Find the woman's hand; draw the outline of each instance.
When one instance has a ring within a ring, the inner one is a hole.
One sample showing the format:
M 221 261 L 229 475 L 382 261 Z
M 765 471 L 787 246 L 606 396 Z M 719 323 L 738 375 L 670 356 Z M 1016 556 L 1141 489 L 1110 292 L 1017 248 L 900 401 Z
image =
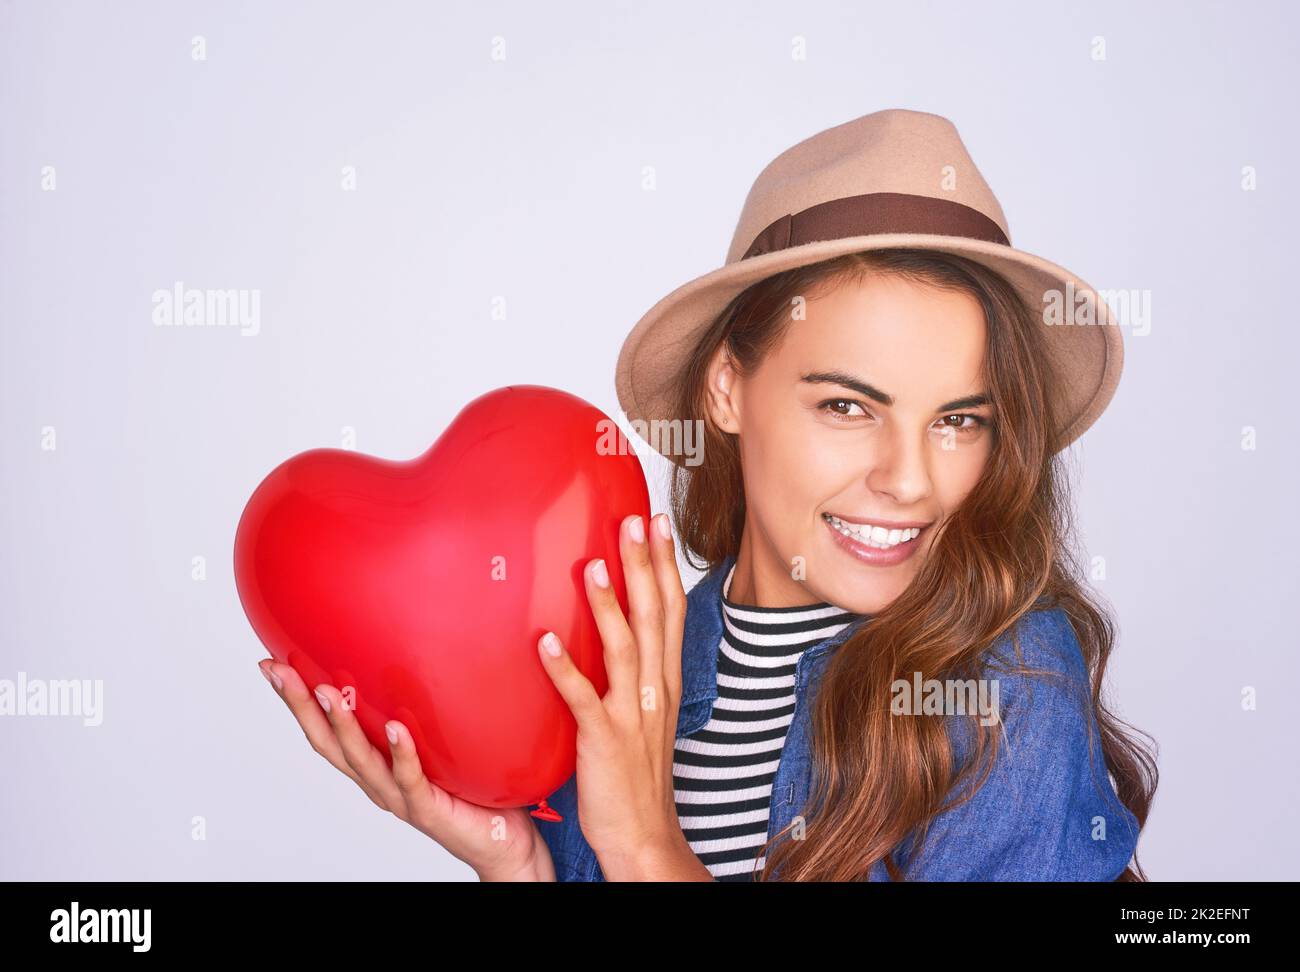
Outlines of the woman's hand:
M 602 639 L 609 688 L 603 700 L 564 650 L 557 636 L 549 632 L 538 642 L 543 664 L 577 720 L 577 774 L 578 814 L 584 837 L 595 852 L 607 880 L 712 880 L 712 876 L 691 850 L 678 822 L 673 790 L 673 756 L 681 688 L 681 653 L 686 600 L 677 566 L 667 515 L 652 517 L 649 539 L 641 516 L 625 518 L 620 531 L 620 557 L 628 592 L 630 620 L 623 616 L 603 560 L 590 561 L 584 573 L 588 598 Z
M 341 692 L 331 685 L 319 685 L 312 694 L 292 666 L 264 658 L 258 665 L 296 718 L 313 749 L 352 780 L 380 807 L 420 830 L 470 866 L 485 880 L 555 881 L 553 861 L 526 808 L 496 809 L 479 806 L 454 796 L 426 780 L 411 737 L 404 724 L 392 720 L 385 725 L 393 760 L 391 771 L 382 754 L 369 741 Z

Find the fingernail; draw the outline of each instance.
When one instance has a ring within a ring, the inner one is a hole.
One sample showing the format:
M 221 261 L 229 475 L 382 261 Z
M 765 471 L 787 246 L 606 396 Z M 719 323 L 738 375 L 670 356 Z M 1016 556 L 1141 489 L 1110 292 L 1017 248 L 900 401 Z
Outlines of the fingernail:
M 609 579 L 605 563 L 603 559 L 599 559 L 594 562 L 591 570 L 592 576 L 596 584 L 603 588 L 609 587 Z
M 385 730 L 388 740 L 391 745 L 396 745 L 398 741 L 398 734 L 395 729 L 391 724 L 386 724 Z
M 283 690 L 283 683 L 279 676 L 268 666 L 262 670 L 263 672 L 277 691 Z
M 644 542 L 645 538 L 643 523 L 640 516 L 636 516 L 629 521 L 628 526 L 628 534 L 633 541 L 639 543 Z
M 542 639 L 542 647 L 553 657 L 559 657 L 562 649 L 557 636 L 551 632 L 547 632 Z
M 665 539 L 671 539 L 672 534 L 667 514 L 660 514 L 656 517 L 658 533 Z
M 330 712 L 331 706 L 329 698 L 320 689 L 316 689 L 315 694 L 320 704 L 326 713 Z

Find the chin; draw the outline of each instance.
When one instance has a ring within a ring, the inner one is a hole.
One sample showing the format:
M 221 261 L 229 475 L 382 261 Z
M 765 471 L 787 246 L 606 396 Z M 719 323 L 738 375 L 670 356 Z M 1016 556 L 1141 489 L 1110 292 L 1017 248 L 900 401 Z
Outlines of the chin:
M 914 576 L 917 563 L 910 563 L 892 568 L 880 568 L 865 564 L 843 563 L 844 557 L 837 551 L 832 551 L 827 563 L 833 564 L 834 573 L 832 582 L 822 585 L 826 593 L 818 594 L 819 598 L 851 612 L 866 615 L 879 614 L 904 592 Z
M 884 596 L 877 594 L 863 597 L 859 592 L 856 596 L 850 596 L 837 599 L 831 599 L 832 602 L 845 609 L 861 615 L 877 615 L 891 604 L 898 595 Z

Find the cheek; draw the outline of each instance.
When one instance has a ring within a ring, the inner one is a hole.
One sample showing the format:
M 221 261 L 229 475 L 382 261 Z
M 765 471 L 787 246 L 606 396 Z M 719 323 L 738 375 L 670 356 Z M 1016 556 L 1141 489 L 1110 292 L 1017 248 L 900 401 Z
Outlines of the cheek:
M 760 473 L 764 479 L 755 483 L 766 490 L 789 478 L 792 471 L 807 468 L 810 463 L 825 462 L 825 457 L 802 425 L 797 420 L 796 409 L 770 410 L 764 408 L 748 422 L 741 438 L 741 454 L 747 476 L 752 472 L 757 477 Z
M 813 514 L 838 487 L 846 473 L 851 477 L 855 467 L 823 447 L 796 423 L 769 420 L 761 426 L 761 434 L 742 436 L 740 447 L 747 503 L 767 534 L 778 542 L 799 544 L 804 542 L 805 524 Z
M 942 464 L 935 472 L 935 490 L 943 510 L 949 512 L 956 508 L 974 488 L 983 474 L 988 457 L 988 449 L 977 450 L 972 449 L 950 461 Z

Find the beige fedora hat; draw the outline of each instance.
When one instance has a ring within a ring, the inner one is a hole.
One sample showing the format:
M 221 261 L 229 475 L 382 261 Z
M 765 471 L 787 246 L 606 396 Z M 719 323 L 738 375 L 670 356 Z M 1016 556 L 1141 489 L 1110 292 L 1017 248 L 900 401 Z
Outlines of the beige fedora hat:
M 724 265 L 675 289 L 652 307 L 628 333 L 616 365 L 616 393 L 628 421 L 648 423 L 676 419 L 673 393 L 700 332 L 746 287 L 772 274 L 852 252 L 897 247 L 925 248 L 967 257 L 1004 275 L 1047 326 L 1048 346 L 1063 425 L 1055 449 L 1066 448 L 1098 418 L 1114 394 L 1122 370 L 1123 338 L 1105 300 L 1077 276 L 1050 261 L 1012 247 L 1004 211 L 970 157 L 953 123 L 940 115 L 895 108 L 871 113 L 813 135 L 781 153 L 759 173 L 744 203 Z M 657 434 L 646 440 L 657 447 Z M 666 456 L 680 464 L 682 455 Z

